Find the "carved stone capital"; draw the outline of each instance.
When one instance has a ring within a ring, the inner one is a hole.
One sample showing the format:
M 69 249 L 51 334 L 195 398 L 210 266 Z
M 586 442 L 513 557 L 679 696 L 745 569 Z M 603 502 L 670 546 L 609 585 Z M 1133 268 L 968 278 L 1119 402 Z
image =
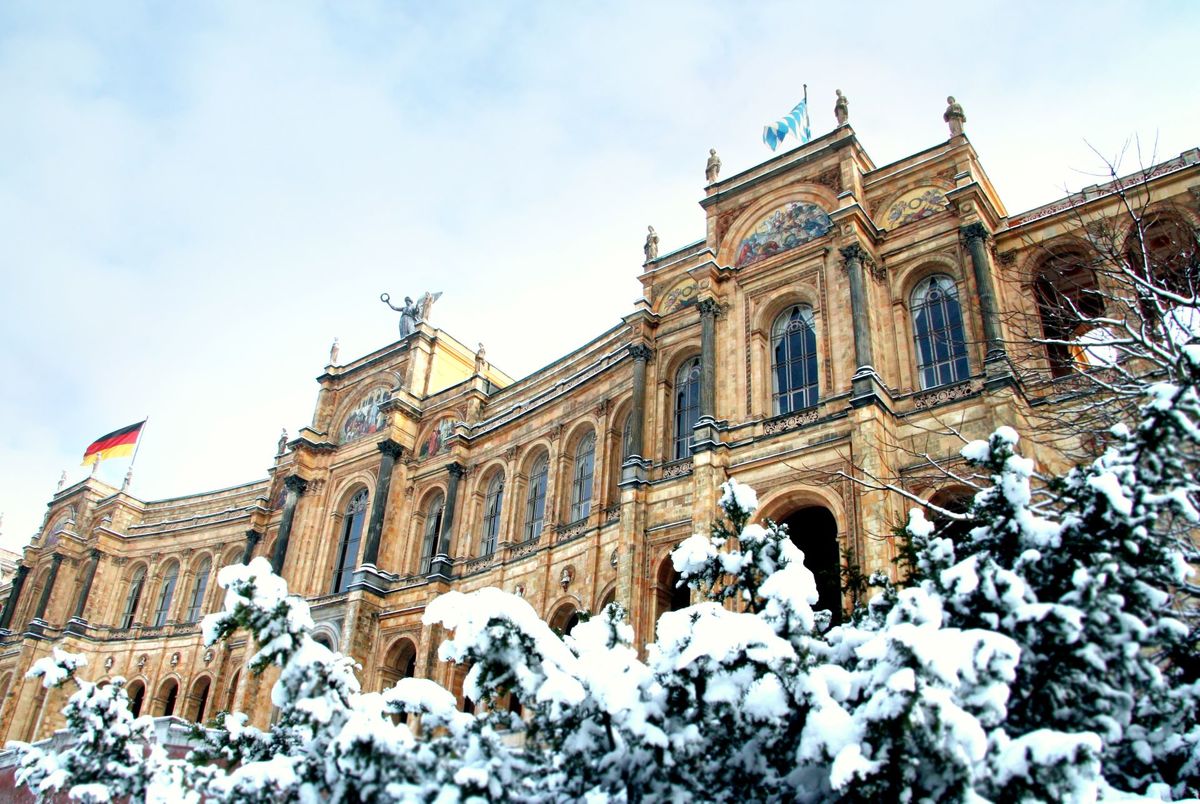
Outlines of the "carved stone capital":
M 286 489 L 302 496 L 309 485 L 307 480 L 297 475 L 290 475 L 284 479 L 284 484 Z
M 385 439 L 376 445 L 378 450 L 385 456 L 389 456 L 394 460 L 400 459 L 403 455 L 403 446 L 397 442 L 391 439 Z
M 647 345 L 642 343 L 637 343 L 629 345 L 628 349 L 630 356 L 636 361 L 647 362 L 653 355 L 653 349 Z
M 453 477 L 462 478 L 467 474 L 467 467 L 459 463 L 456 462 L 448 464 L 447 469 L 448 473 Z
M 839 252 L 843 262 L 843 266 L 848 268 L 851 263 L 856 262 L 861 263 L 866 256 L 866 252 L 860 244 L 856 243 L 840 248 Z
M 696 305 L 702 318 L 707 316 L 715 318 L 720 310 L 720 304 L 714 299 L 709 296 L 698 301 Z
M 991 236 L 987 228 L 981 223 L 977 222 L 960 227 L 960 236 L 965 244 L 970 245 L 972 240 L 980 240 L 986 243 Z
M 259 530 L 253 529 L 249 529 L 244 533 L 248 543 L 256 546 L 261 539 L 263 534 Z

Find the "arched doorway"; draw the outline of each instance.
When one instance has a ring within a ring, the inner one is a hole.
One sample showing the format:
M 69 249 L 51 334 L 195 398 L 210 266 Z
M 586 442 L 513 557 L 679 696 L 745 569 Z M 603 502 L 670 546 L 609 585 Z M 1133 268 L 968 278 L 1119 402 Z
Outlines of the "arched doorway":
M 691 590 L 687 585 L 679 583 L 680 579 L 674 568 L 671 558 L 669 556 L 660 563 L 656 579 L 655 596 L 656 605 L 655 612 L 655 623 L 664 613 L 682 610 L 691 605 Z
M 410 639 L 402 638 L 397 640 L 389 650 L 380 670 L 381 684 L 381 690 L 386 690 L 392 687 L 402 678 L 415 678 L 416 647 Z
M 191 720 L 197 723 L 203 723 L 205 717 L 211 685 L 211 680 L 206 676 L 202 676 L 194 682 L 190 693 L 186 715 Z
M 155 700 L 157 716 L 169 716 L 174 715 L 176 706 L 178 699 L 179 685 L 174 679 L 169 679 L 161 685 Z
M 813 610 L 830 610 L 832 624 L 837 625 L 843 620 L 841 565 L 837 523 L 832 513 L 824 506 L 808 506 L 795 511 L 785 518 L 781 524 L 786 526 L 791 540 L 804 554 L 806 567 L 814 574 L 819 598 Z
M 145 685 L 141 680 L 130 683 L 126 691 L 130 703 L 129 708 L 134 717 L 140 717 L 144 705 L 145 695 Z
M 551 618 L 549 623 L 552 629 L 563 636 L 570 634 L 575 627 L 580 622 L 578 610 L 572 603 L 565 603 L 559 607 Z

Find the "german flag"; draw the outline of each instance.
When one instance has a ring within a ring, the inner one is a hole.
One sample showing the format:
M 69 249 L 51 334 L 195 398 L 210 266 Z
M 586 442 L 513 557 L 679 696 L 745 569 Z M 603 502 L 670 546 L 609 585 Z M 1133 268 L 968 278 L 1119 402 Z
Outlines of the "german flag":
M 145 423 L 144 419 L 143 421 L 117 430 L 103 436 L 92 443 L 86 450 L 83 458 L 82 465 L 89 465 L 109 458 L 129 456 L 134 452 L 136 442 Z

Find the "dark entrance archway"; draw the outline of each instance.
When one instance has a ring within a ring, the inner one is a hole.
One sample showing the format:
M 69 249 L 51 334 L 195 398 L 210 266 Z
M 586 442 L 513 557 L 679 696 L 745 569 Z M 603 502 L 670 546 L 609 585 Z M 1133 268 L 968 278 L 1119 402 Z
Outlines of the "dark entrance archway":
M 821 506 L 809 506 L 795 511 L 785 518 L 781 524 L 786 525 L 792 542 L 805 554 L 805 564 L 815 577 L 819 598 L 814 610 L 828 609 L 832 616 L 832 624 L 837 625 L 843 620 L 840 549 L 837 538 L 838 532 L 836 519 L 829 510 Z

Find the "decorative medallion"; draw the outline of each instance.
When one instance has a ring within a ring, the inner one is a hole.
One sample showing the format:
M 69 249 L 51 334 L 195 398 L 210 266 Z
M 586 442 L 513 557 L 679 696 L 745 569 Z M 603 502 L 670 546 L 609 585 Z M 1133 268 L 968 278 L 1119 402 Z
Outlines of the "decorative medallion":
M 211 663 L 215 655 L 213 649 L 209 649 L 205 651 L 203 657 L 203 662 L 207 665 Z
M 889 230 L 924 219 L 949 208 L 949 204 L 943 191 L 934 187 L 922 187 L 907 192 L 894 202 L 887 211 L 881 224 L 882 228 Z
M 387 424 L 387 414 L 380 410 L 380 406 L 389 399 L 389 391 L 384 387 L 379 387 L 364 395 L 355 406 L 346 419 L 341 431 L 340 443 L 347 443 L 377 432 L 385 428 Z
M 181 659 L 181 653 L 177 651 L 171 655 L 170 660 L 170 664 L 173 668 L 178 665 Z
M 819 205 L 803 202 L 793 202 L 767 215 L 739 245 L 735 261 L 737 267 L 748 266 L 787 250 L 795 248 L 825 235 L 832 229 L 833 225 L 829 216 Z
M 110 656 L 105 659 L 104 666 L 106 671 L 111 670 L 115 663 L 114 657 Z

